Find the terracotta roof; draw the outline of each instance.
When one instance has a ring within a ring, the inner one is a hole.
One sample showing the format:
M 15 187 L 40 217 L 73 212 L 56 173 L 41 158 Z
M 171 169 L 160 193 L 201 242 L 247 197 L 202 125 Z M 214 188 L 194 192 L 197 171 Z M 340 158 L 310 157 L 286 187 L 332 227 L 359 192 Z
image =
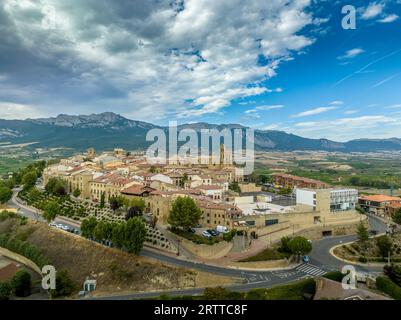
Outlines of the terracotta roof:
M 395 201 L 400 201 L 401 203 L 401 198 L 397 197 L 395 197 L 384 195 L 370 195 L 366 196 L 362 196 L 358 199 L 364 200 L 378 202 Z
M 18 270 L 19 269 L 17 265 L 15 263 L 11 263 L 0 269 L 0 282 L 5 282 L 10 280 L 15 274 Z
M 388 203 L 387 207 L 396 209 L 401 208 L 401 202 L 393 202 L 389 204 Z
M 301 181 L 309 183 L 319 183 L 317 184 L 329 185 L 326 183 L 318 180 L 302 177 L 301 177 L 289 174 L 281 173 L 275 173 L 271 175 L 277 177 L 288 178 L 297 181 Z
M 140 196 L 145 192 L 153 192 L 154 190 L 155 189 L 146 186 L 138 185 L 134 185 L 132 186 L 122 190 L 121 191 L 122 194 L 131 195 L 136 195 Z

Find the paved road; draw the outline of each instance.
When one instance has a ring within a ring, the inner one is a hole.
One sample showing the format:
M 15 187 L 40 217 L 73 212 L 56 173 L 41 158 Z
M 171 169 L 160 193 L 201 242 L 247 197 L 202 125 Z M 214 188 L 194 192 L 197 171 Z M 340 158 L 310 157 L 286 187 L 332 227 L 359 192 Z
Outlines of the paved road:
M 324 268 L 339 270 L 347 263 L 334 257 L 330 253 L 330 249 L 335 246 L 340 244 L 354 241 L 358 239 L 357 235 L 345 235 L 347 236 L 330 237 L 324 238 L 320 240 L 313 242 L 313 248 L 310 254 L 310 263 L 316 266 Z M 368 215 L 370 227 L 370 230 L 375 230 L 379 234 L 384 234 L 386 230 L 386 224 L 379 218 L 373 215 L 369 214 Z M 366 272 L 377 272 L 382 270 L 382 267 L 370 266 L 368 265 L 364 266 L 354 265 L 357 271 Z
M 241 269 L 236 269 L 217 266 L 186 260 L 181 259 L 167 255 L 148 249 L 143 249 L 140 255 L 150 258 L 172 265 L 181 267 L 194 269 L 219 275 L 239 278 L 243 279 L 243 283 L 227 287 L 232 290 L 239 291 L 244 291 L 255 288 L 268 288 L 277 285 L 295 281 L 307 277 L 311 277 L 321 275 L 329 271 L 340 270 L 344 263 L 332 256 L 329 252 L 332 247 L 338 244 L 356 240 L 357 235 L 347 235 L 349 236 L 329 237 L 319 240 L 313 242 L 313 249 L 310 255 L 310 262 L 290 269 L 271 271 L 252 271 Z M 190 289 L 155 292 L 150 292 L 103 297 L 98 299 L 134 299 L 152 297 L 158 296 L 162 294 L 177 295 L 195 295 L 203 292 L 203 288 Z M 30 208 L 23 205 L 17 198 L 17 189 L 11 201 L 11 205 L 19 209 L 19 213 L 32 219 L 43 221 L 43 218 Z M 386 225 L 378 218 L 374 216 L 369 216 L 369 222 L 372 230 L 375 230 L 381 233 L 385 232 Z M 371 266 L 362 267 L 356 266 L 357 270 L 366 272 L 370 271 L 377 272 L 379 268 Z

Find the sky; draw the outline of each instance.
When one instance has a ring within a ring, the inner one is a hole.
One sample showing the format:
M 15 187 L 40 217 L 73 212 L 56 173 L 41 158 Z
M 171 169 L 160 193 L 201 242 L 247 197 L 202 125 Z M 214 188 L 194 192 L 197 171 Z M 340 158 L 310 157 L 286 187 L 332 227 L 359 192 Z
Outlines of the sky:
M 133 119 L 164 125 L 173 120 L 180 122 L 237 123 L 263 130 L 280 130 L 310 138 L 325 138 L 340 141 L 362 138 L 380 138 L 401 137 L 401 0 L 353 1 L 309 0 L 112 0 L 2 0 L 0 4 L 0 119 L 21 119 L 54 116 L 61 113 L 72 114 L 87 114 L 111 111 Z M 356 11 L 356 29 L 344 29 L 342 7 L 352 5 Z

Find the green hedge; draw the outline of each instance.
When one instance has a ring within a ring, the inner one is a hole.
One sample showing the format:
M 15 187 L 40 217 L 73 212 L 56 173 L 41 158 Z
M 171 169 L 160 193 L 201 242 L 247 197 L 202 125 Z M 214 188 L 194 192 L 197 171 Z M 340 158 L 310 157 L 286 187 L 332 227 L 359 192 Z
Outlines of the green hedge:
M 22 241 L 4 234 L 0 234 L 0 246 L 25 257 L 29 259 L 39 266 L 40 268 L 48 264 L 48 260 L 43 256 L 40 250 L 36 247 L 25 241 Z
M 393 298 L 397 300 L 401 300 L 401 287 L 397 286 L 393 281 L 386 277 L 377 277 L 376 280 L 376 285 L 377 289 L 389 295 Z
M 338 282 L 340 282 L 340 284 L 345 276 L 346 275 L 342 273 L 339 271 L 331 271 L 333 272 L 329 272 L 323 275 L 323 279 L 324 278 Z
M 306 300 L 308 295 L 311 299 L 316 291 L 316 282 L 312 279 L 306 279 L 290 284 L 276 287 L 269 289 L 254 289 L 250 291 L 246 294 L 246 299 L 249 300 Z

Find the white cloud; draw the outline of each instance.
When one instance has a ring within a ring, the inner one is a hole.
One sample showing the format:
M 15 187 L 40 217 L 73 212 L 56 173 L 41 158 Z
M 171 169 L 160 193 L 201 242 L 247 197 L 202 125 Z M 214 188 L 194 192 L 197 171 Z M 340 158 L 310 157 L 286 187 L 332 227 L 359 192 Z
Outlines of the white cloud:
M 354 58 L 359 55 L 365 52 L 363 49 L 359 48 L 354 48 L 349 50 L 343 55 L 336 58 L 340 60 L 346 59 L 350 59 Z
M 400 134 L 397 131 L 401 123 L 401 118 L 392 117 L 381 115 L 362 116 L 353 118 L 352 117 L 321 121 L 301 122 L 296 123 L 287 131 L 306 137 L 322 137 L 338 141 L 345 141 L 355 139 L 355 137 L 376 138 L 388 138 Z
M 312 15 L 307 10 L 311 0 L 269 0 L 257 0 L 246 2 L 239 0 L 187 0 L 182 8 L 178 1 L 166 0 L 155 1 L 141 0 L 122 2 L 99 1 L 87 2 L 41 0 L 30 2 L 27 8 L 22 1 L 5 0 L 4 8 L 25 48 L 38 57 L 51 61 L 57 61 L 58 65 L 72 74 L 65 83 L 66 87 L 82 91 L 88 95 L 105 87 L 124 93 L 119 96 L 106 98 L 101 101 L 103 108 L 119 106 L 119 112 L 143 120 L 155 120 L 174 116 L 185 117 L 194 117 L 220 112 L 229 107 L 233 99 L 256 96 L 270 91 L 262 86 L 262 82 L 276 75 L 280 63 L 289 59 L 293 53 L 303 50 L 315 40 L 299 33 L 303 28 L 314 23 Z M 48 31 L 42 27 L 42 8 L 46 5 L 53 5 L 57 14 L 56 29 Z M 257 62 L 259 55 L 264 55 L 269 64 L 261 66 Z M 98 105 L 98 101 L 94 101 L 93 105 Z
M 371 19 L 376 17 L 382 13 L 384 8 L 384 4 L 380 3 L 372 2 L 367 6 L 369 7 L 364 8 L 363 11 L 362 16 L 361 14 L 362 19 L 367 20 Z
M 388 15 L 383 18 L 378 20 L 378 22 L 383 23 L 391 23 L 397 20 L 398 20 L 399 16 L 395 14 L 390 14 Z
M 393 109 L 401 108 L 401 104 L 394 104 L 392 105 L 387 106 L 384 108 Z
M 293 118 L 300 117 L 310 116 L 319 114 L 327 112 L 338 108 L 336 107 L 320 107 L 316 108 L 304 111 L 299 113 L 295 115 L 292 115 Z
M 336 100 L 331 102 L 328 104 L 331 105 L 339 106 L 344 104 L 344 102 L 340 100 Z
M 257 119 L 261 117 L 260 112 L 263 111 L 267 111 L 271 110 L 280 109 L 284 107 L 284 105 L 261 105 L 263 106 L 258 106 L 252 109 L 249 109 L 245 111 L 245 114 L 249 116 Z
M 30 105 L 19 104 L 8 102 L 0 102 L 0 118 L 3 119 L 10 119 L 8 120 L 20 119 L 35 118 L 43 116 L 43 115 L 44 114 L 39 111 L 38 107 Z
M 360 112 L 357 110 L 347 110 L 343 112 L 345 113 L 343 114 L 349 115 L 354 114 Z

